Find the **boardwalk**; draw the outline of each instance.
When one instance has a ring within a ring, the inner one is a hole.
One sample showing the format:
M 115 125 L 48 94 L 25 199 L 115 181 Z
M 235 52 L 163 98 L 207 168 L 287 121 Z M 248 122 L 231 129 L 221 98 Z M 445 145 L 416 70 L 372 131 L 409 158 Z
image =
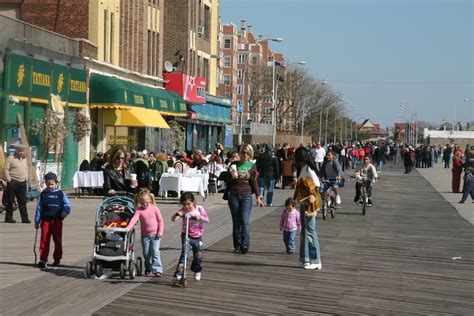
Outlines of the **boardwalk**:
M 226 238 L 206 250 L 204 279 L 198 283 L 191 280 L 187 289 L 173 288 L 170 281 L 170 270 L 167 278 L 157 283 L 152 281 L 140 286 L 98 311 L 95 315 L 110 315 L 118 313 L 154 313 L 175 315 L 186 314 L 311 314 L 317 313 L 348 314 L 368 313 L 377 314 L 431 314 L 435 313 L 471 315 L 474 309 L 473 290 L 474 272 L 473 259 L 474 229 L 455 212 L 450 204 L 446 202 L 416 173 L 407 176 L 396 172 L 384 172 L 383 178 L 377 186 L 375 198 L 377 206 L 369 210 L 368 217 L 361 216 L 358 208 L 349 204 L 348 199 L 352 195 L 346 192 L 345 207 L 335 220 L 318 221 L 322 253 L 323 271 L 306 271 L 295 267 L 296 258 L 285 254 L 278 229 L 280 209 L 256 221 L 252 226 L 252 251 L 244 256 L 231 253 L 231 238 Z M 463 257 L 454 261 L 452 257 Z
M 154 314 L 186 315 L 191 314 L 365 314 L 452 314 L 471 315 L 474 308 L 474 228 L 416 172 L 405 176 L 397 169 L 386 169 L 375 190 L 374 203 L 367 216 L 362 216 L 359 207 L 351 202 L 353 195 L 353 182 L 349 182 L 343 193 L 343 206 L 336 219 L 318 220 L 318 229 L 322 252 L 323 271 L 307 271 L 296 267 L 297 257 L 285 255 L 278 226 L 281 208 L 254 210 L 255 220 L 251 226 L 251 251 L 245 255 L 231 254 L 232 242 L 226 234 L 229 230 L 229 214 L 222 200 L 217 197 L 207 202 L 213 224 L 208 225 L 202 282 L 195 282 L 191 276 L 186 289 L 176 288 L 171 285 L 172 269 L 178 254 L 178 246 L 173 237 L 177 235 L 176 227 L 168 223 L 163 254 L 167 270 L 161 281 L 150 278 L 138 278 L 134 281 L 115 279 L 104 281 L 81 279 L 81 269 L 86 258 L 74 262 L 62 269 L 52 270 L 13 284 L 0 291 L 2 314 L 89 314 L 93 312 L 97 315 Z M 292 190 L 277 190 L 277 200 L 281 203 Z M 77 241 L 79 249 L 87 249 L 88 238 L 82 237 Z M 174 207 L 163 206 L 165 216 L 170 215 Z M 0 265 L 3 281 L 6 264 Z M 22 270 L 34 269 L 19 265 Z M 2 244 L 2 262 L 4 257 Z

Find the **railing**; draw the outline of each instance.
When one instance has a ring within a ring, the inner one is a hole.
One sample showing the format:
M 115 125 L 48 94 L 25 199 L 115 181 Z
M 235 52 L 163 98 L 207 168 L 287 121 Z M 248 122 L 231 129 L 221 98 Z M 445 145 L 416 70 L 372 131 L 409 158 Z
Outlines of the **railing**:
M 7 45 L 9 39 L 13 39 L 37 45 L 56 52 L 68 55 L 79 56 L 79 41 L 47 30 L 0 14 L 0 50 L 3 50 Z

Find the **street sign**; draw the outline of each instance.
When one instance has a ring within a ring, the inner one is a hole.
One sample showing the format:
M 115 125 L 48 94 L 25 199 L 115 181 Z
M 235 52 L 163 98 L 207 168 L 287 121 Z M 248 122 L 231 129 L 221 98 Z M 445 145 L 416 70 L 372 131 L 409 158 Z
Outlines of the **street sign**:
M 241 104 L 237 104 L 237 112 L 242 113 L 243 111 L 243 105 Z

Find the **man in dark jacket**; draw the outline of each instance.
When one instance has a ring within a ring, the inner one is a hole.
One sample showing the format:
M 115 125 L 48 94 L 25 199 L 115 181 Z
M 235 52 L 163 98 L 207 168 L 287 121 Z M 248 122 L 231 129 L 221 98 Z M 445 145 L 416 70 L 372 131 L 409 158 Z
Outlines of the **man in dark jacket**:
M 266 205 L 268 207 L 272 206 L 273 193 L 275 188 L 275 184 L 276 180 L 279 176 L 279 164 L 276 156 L 272 155 L 272 145 L 266 145 L 264 153 L 260 154 L 256 162 L 257 171 L 259 172 L 258 178 L 258 182 L 260 195 L 263 201 L 264 190 L 267 190 Z

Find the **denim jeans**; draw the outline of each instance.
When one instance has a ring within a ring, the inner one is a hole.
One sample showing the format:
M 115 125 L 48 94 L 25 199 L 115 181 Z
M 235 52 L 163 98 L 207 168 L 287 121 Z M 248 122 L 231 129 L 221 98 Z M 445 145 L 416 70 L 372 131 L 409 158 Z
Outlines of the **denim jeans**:
M 275 180 L 262 178 L 258 178 L 258 183 L 260 195 L 263 201 L 264 194 L 265 190 L 267 190 L 266 201 L 266 205 L 269 206 L 272 204 L 273 195 L 275 186 Z
M 295 240 L 297 231 L 295 230 L 291 230 L 293 231 L 283 231 L 283 240 L 286 248 L 286 252 L 289 253 L 294 253 L 296 248 L 295 244 Z
M 145 271 L 151 271 L 152 273 L 163 272 L 163 268 L 160 257 L 160 244 L 161 238 L 154 236 L 142 236 L 141 238 L 143 253 L 145 267 Z
M 243 247 L 248 248 L 250 243 L 249 236 L 249 221 L 252 205 L 252 195 L 235 195 L 231 193 L 229 195 L 228 204 L 231 212 L 233 227 L 233 241 L 234 249 L 239 249 Z
M 189 237 L 189 246 L 192 250 L 193 254 L 193 258 L 190 269 L 191 271 L 196 273 L 202 271 L 203 247 L 202 237 L 194 238 Z M 182 275 L 184 269 L 185 251 L 186 251 L 185 244 L 186 243 L 185 238 L 185 234 L 181 234 L 182 245 L 182 249 L 181 253 L 176 270 L 174 274 L 175 276 Z M 189 251 L 188 253 L 188 260 L 189 258 Z
M 381 171 L 382 170 L 383 162 L 382 160 L 378 161 L 376 163 L 376 169 L 377 171 Z
M 305 212 L 307 208 L 307 205 L 301 205 L 300 209 L 300 213 L 301 223 L 302 227 L 300 237 L 300 251 L 299 258 L 300 262 L 305 263 L 303 262 L 317 263 L 315 264 L 321 263 L 320 254 L 320 249 L 319 242 L 317 234 L 316 225 L 316 216 L 309 217 L 305 216 Z

